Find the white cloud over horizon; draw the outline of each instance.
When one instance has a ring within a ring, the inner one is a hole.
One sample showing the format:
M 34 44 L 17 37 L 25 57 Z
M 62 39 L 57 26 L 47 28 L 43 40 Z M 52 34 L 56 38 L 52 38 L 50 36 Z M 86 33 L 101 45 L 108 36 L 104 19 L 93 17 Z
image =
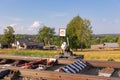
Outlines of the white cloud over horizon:
M 15 34 L 37 34 L 39 29 L 42 25 L 42 22 L 38 21 L 34 21 L 31 26 L 30 23 L 27 23 L 26 25 L 19 23 L 3 24 L 4 25 L 0 24 L 0 34 L 3 34 L 4 33 L 4 29 L 8 26 L 14 27 L 13 28 L 15 32 Z
M 4 28 L 5 27 L 0 24 L 0 34 L 3 34 Z
M 11 24 L 8 26 L 15 27 L 18 25 L 15 23 Z
M 44 25 L 43 24 L 41 21 L 37 21 L 37 20 L 33 22 L 33 24 L 27 27 L 27 31 L 31 34 L 37 34 L 40 27 Z
M 41 22 L 39 21 L 34 21 L 32 25 L 30 26 L 33 28 L 38 28 L 39 27 Z

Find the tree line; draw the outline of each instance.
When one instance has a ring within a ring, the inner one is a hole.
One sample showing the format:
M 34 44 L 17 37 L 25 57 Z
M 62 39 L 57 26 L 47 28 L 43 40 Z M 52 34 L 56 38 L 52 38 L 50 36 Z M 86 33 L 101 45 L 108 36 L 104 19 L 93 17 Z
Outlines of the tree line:
M 14 39 L 25 38 L 30 38 L 34 41 L 44 43 L 44 45 L 55 45 L 60 46 L 62 43 L 62 41 L 66 41 L 67 43 L 67 39 L 65 38 L 68 38 L 69 42 L 69 47 L 73 49 L 78 49 L 79 47 L 82 51 L 83 48 L 89 48 L 91 45 L 96 44 L 103 44 L 105 42 L 118 42 L 120 45 L 120 36 L 118 35 L 97 35 L 93 34 L 92 27 L 92 26 L 89 20 L 87 19 L 85 19 L 81 18 L 78 14 L 78 16 L 73 17 L 67 25 L 66 28 L 66 37 L 61 37 L 58 35 L 56 35 L 55 28 L 52 28 L 48 26 L 44 26 L 41 28 L 39 30 L 38 34 L 34 35 L 30 35 L 22 34 L 24 35 L 18 34 L 14 34 L 15 31 L 14 30 L 12 26 L 7 26 L 6 30 L 5 28 L 4 30 L 4 34 L 2 35 L 0 35 L 0 41 L 3 41 L 10 46 L 10 44 L 14 42 L 16 40 Z

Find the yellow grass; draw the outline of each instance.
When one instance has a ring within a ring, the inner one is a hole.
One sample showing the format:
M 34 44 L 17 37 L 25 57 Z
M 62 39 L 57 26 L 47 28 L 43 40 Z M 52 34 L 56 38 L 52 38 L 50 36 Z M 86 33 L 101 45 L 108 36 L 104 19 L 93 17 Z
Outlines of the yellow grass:
M 116 61 L 120 61 L 120 51 L 88 51 L 84 52 L 75 52 L 73 53 L 80 54 L 84 55 L 84 59 L 87 60 L 111 60 L 112 59 Z

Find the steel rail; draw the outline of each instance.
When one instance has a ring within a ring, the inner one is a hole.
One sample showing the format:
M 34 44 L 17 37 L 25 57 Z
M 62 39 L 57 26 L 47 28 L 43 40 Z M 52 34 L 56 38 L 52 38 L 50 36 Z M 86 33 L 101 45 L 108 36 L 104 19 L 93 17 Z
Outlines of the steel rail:
M 97 60 L 82 60 L 94 67 L 107 67 L 116 68 L 120 68 L 120 62 L 113 61 L 109 61 Z M 19 60 L 32 61 L 40 59 L 42 57 L 30 57 L 26 56 L 28 57 L 21 56 L 17 56 L 5 55 L 0 55 L 0 59 L 10 59 Z M 76 61 L 76 59 L 58 59 L 58 63 L 61 64 L 70 64 Z M 44 59 L 45 59 L 45 58 L 44 57 Z M 46 59 L 47 59 L 47 58 L 46 57 Z
M 90 75 L 76 74 L 63 73 L 59 72 L 47 71 L 40 71 L 29 69 L 24 69 L 16 67 L 4 67 L 5 69 L 18 70 L 20 71 L 21 76 L 26 77 L 37 78 L 41 80 L 120 80 L 120 78 L 106 77 L 94 76 Z M 3 68 L 3 66 L 0 66 L 0 68 Z

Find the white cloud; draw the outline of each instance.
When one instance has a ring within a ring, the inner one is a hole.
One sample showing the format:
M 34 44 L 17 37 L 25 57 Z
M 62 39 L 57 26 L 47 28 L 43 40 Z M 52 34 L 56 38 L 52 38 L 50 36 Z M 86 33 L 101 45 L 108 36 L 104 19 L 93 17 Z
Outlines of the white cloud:
M 11 24 L 8 26 L 14 27 L 18 24 L 14 23 L 12 24 Z
M 0 34 L 3 34 L 4 30 L 4 26 L 2 25 L 0 25 Z
M 18 22 L 15 22 L 2 25 L 4 24 L 0 24 L 0 34 L 3 34 L 4 30 L 7 26 L 12 26 L 14 28 L 15 34 L 37 34 L 39 29 L 40 29 L 41 26 L 43 26 L 43 23 L 39 21 L 34 21 L 32 25 L 29 24 L 31 23 L 22 24 Z
M 40 21 L 34 21 L 34 23 L 30 26 L 33 28 L 38 28 L 40 25 Z
M 38 33 L 39 28 L 44 25 L 43 24 L 41 21 L 34 21 L 32 25 L 26 28 L 27 30 L 30 34 L 34 34 Z

